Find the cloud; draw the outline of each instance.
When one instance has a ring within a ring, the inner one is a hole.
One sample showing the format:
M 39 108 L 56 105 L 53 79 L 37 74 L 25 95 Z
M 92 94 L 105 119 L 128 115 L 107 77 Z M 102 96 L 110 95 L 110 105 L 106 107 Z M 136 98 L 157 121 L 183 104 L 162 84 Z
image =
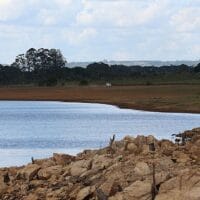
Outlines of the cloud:
M 60 20 L 64 18 L 67 18 L 68 12 L 72 5 L 72 0 L 50 0 L 52 1 L 44 0 L 43 1 L 37 0 L 25 0 L 27 1 L 21 0 L 0 0 L 0 21 L 5 22 L 7 22 L 12 21 L 18 19 L 22 24 L 22 22 L 27 20 L 26 18 L 32 18 L 28 20 L 32 24 L 54 25 Z
M 72 0 L 54 0 L 55 3 L 59 6 L 63 8 L 63 7 L 67 8 L 66 7 L 72 4 Z
M 16 0 L 15 2 L 12 0 L 0 0 L 0 21 L 5 21 L 13 19 L 15 19 L 20 16 L 23 11 L 25 7 L 20 0 Z
M 114 60 L 125 61 L 133 59 L 134 55 L 132 53 L 125 50 L 119 50 L 121 51 L 116 50 L 118 51 L 114 52 L 111 59 Z
M 92 38 L 94 38 L 96 36 L 97 32 L 94 28 L 86 28 L 80 31 L 78 30 L 74 31 L 76 30 L 68 31 L 63 31 L 63 36 L 70 44 L 75 45 L 81 45 L 79 44 L 89 41 L 87 40 L 92 40 Z
M 33 47 L 38 48 L 42 47 L 51 48 L 60 48 L 68 60 L 85 60 L 116 59 L 137 59 L 162 59 L 166 60 L 171 59 L 199 59 L 199 55 L 200 43 L 199 39 L 200 29 L 200 0 L 194 0 L 190 1 L 186 0 L 177 1 L 171 0 L 77 0 L 4 0 L 0 0 L 0 63 L 12 62 L 15 55 L 25 52 L 28 48 Z
M 43 9 L 41 10 L 40 10 L 37 17 L 39 22 L 44 25 L 54 25 L 56 24 L 58 20 L 59 14 L 58 12 L 50 11 L 52 10 Z
M 188 8 L 184 8 L 178 11 L 178 13 L 172 16 L 171 19 L 171 25 L 174 26 L 175 29 L 180 32 L 184 32 L 199 31 L 200 29 L 200 7 L 186 7 Z
M 146 23 L 150 22 L 157 17 L 159 17 L 164 9 L 166 8 L 168 1 L 164 0 L 161 2 L 157 0 L 153 1 L 144 1 L 126 0 L 108 1 L 102 0 L 104 1 L 96 1 L 82 0 L 83 8 L 81 12 L 77 16 L 77 23 L 81 25 L 98 26 L 105 25 L 113 27 L 113 26 L 120 27 L 128 27 L 140 25 L 144 25 Z

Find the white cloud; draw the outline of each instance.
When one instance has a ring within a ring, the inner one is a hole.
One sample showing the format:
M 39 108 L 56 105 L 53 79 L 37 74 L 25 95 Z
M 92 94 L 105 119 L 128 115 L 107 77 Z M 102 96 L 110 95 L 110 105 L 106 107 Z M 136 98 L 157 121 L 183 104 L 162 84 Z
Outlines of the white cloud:
M 24 6 L 21 1 L 22 0 L 15 0 L 17 1 L 9 0 L 0 0 L 0 21 L 4 21 L 17 18 L 19 16 L 22 14 L 24 7 Z
M 31 47 L 60 48 L 63 52 L 68 60 L 72 59 L 76 60 L 113 59 L 194 59 L 199 59 L 199 55 L 200 44 L 199 40 L 200 28 L 200 0 L 183 0 L 179 1 L 169 0 L 25 0 L 0 0 L 0 63 L 13 62 L 13 56 L 22 52 Z
M 180 32 L 184 32 L 199 31 L 200 29 L 200 7 L 186 7 L 188 8 L 184 8 L 178 11 L 178 13 L 172 16 L 171 19 L 171 23 L 174 28 L 178 31 Z
M 64 31 L 63 34 L 64 37 L 70 44 L 75 45 L 80 45 L 80 44 L 88 41 L 89 40 L 93 40 L 91 39 L 95 37 L 97 33 L 96 29 L 92 28 L 86 28 L 80 31 L 78 30 Z
M 127 27 L 138 25 L 142 25 L 148 22 L 150 22 L 157 17 L 161 15 L 163 11 L 166 7 L 169 1 L 165 0 L 161 1 L 156 0 L 152 2 L 153 1 L 140 1 L 128 0 L 106 1 L 95 1 L 83 0 L 82 2 L 83 6 L 83 10 L 77 15 L 77 23 L 81 25 L 94 25 L 94 26 L 103 24 L 108 26 Z
M 66 7 L 72 4 L 72 0 L 54 0 L 57 5 L 63 8 L 63 6 Z
M 196 44 L 192 46 L 192 50 L 195 54 L 196 55 L 200 55 L 200 45 Z
M 27 20 L 23 18 L 26 13 L 28 17 L 32 17 L 31 21 L 34 22 L 34 20 L 40 24 L 47 25 L 55 25 L 57 21 L 59 21 L 60 18 L 65 17 L 68 15 L 68 9 L 69 11 L 71 4 L 72 6 L 72 0 L 52 0 L 50 1 L 46 0 L 40 1 L 42 0 L 25 0 L 27 1 L 21 0 L 0 0 L 0 21 L 4 21 L 5 22 L 10 20 L 17 19 L 21 17 L 20 21 Z
M 37 18 L 39 23 L 46 26 L 56 25 L 60 19 L 61 15 L 60 17 L 60 13 L 54 10 L 43 9 L 39 11 Z
M 115 60 L 124 61 L 133 59 L 134 55 L 131 53 L 125 50 L 122 50 L 114 52 L 111 58 L 113 60 Z

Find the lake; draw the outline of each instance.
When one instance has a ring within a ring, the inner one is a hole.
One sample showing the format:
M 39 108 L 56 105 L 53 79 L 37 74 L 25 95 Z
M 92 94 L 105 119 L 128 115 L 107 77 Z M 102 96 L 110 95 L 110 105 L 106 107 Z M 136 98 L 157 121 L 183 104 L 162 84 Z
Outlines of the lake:
M 38 158 L 51 157 L 53 152 L 62 153 L 75 154 L 85 149 L 98 148 L 103 147 L 108 144 L 110 138 L 115 133 L 117 139 L 121 139 L 126 135 L 131 135 L 135 136 L 139 134 L 147 135 L 152 134 L 158 138 L 166 138 L 171 139 L 171 134 L 177 133 L 200 126 L 200 114 L 172 113 L 149 112 L 127 109 L 121 109 L 115 106 L 102 104 L 80 103 L 50 102 L 51 101 L 0 101 L 0 167 L 25 164 L 31 161 L 31 157 Z

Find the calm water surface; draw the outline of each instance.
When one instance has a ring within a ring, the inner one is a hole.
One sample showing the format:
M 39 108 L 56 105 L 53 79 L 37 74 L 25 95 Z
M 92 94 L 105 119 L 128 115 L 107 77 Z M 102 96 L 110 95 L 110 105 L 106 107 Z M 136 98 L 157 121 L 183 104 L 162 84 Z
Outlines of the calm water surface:
M 200 114 L 170 113 L 149 112 L 126 109 L 120 109 L 115 106 L 100 104 L 78 103 L 48 102 L 32 101 L 0 101 L 0 166 L 21 165 L 30 162 L 32 156 L 35 158 L 42 158 L 51 156 L 53 152 L 55 152 L 75 154 L 84 149 L 93 148 L 98 148 L 107 145 L 110 137 L 115 133 L 118 140 L 128 134 L 131 135 L 145 134 L 144 135 L 154 134 L 157 138 L 171 138 L 171 134 L 180 132 L 189 129 L 200 126 Z

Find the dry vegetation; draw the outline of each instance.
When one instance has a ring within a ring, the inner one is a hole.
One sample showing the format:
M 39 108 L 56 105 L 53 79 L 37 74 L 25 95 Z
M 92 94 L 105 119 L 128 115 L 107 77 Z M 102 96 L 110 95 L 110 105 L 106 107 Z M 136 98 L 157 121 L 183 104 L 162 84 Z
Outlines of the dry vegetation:
M 154 111 L 182 112 L 187 112 L 200 113 L 200 85 L 162 85 L 158 86 L 115 86 L 108 88 L 101 86 L 87 86 L 83 87 L 79 86 L 63 87 L 4 87 L 0 88 L 0 100 L 51 100 L 85 102 L 93 102 L 113 104 L 122 107 Z

